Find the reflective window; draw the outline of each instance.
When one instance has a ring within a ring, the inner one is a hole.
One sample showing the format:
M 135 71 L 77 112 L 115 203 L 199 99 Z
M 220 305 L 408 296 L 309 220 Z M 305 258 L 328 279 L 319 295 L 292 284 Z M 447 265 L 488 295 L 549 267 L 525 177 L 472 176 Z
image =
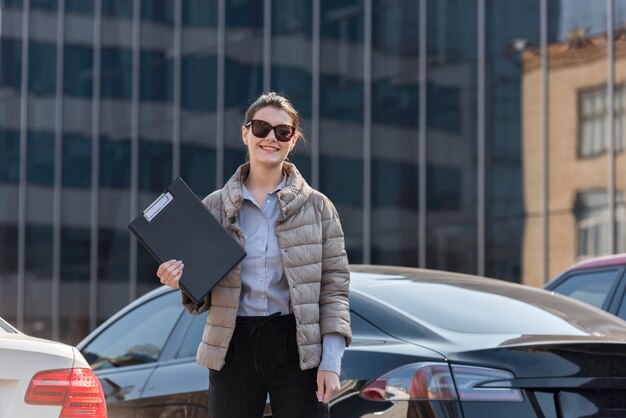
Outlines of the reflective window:
M 387 335 L 370 323 L 358 315 L 351 311 L 350 324 L 353 335 L 353 338 L 383 338 L 387 336 Z
M 623 295 L 622 293 L 622 298 L 619 310 L 617 314 L 617 316 L 621 318 L 622 319 L 626 320 L 626 293 L 624 293 Z
M 160 354 L 173 328 L 182 312 L 182 307 L 178 292 L 171 292 L 146 303 L 127 313 L 116 321 L 95 337 L 81 352 L 94 370 L 116 367 L 122 367 L 155 362 L 159 359 Z
M 173 92 L 172 75 L 173 77 L 173 61 L 167 58 L 165 51 L 158 51 L 142 50 L 140 54 L 140 100 L 145 101 L 171 101 Z
M 438 22 L 427 26 L 427 128 L 427 159 L 428 163 L 427 184 L 427 267 L 469 273 L 476 273 L 477 171 L 476 151 L 477 83 L 476 65 L 477 53 L 477 1 L 461 1 L 451 8 L 448 2 L 428 2 L 427 13 L 427 22 Z
M 65 39 L 74 39 L 73 43 L 64 43 L 63 105 L 63 126 L 61 158 L 61 200 L 59 320 L 58 328 L 60 341 L 74 345 L 84 338 L 90 332 L 90 323 L 91 225 L 93 221 L 91 216 L 92 154 L 94 150 L 92 126 L 93 112 L 92 99 L 93 81 L 93 69 L 92 28 L 84 26 L 84 22 L 93 15 L 93 0 L 64 0 L 67 12 L 81 13 L 81 16 L 67 16 L 64 23 Z
M 71 13 L 83 14 L 84 15 L 93 16 L 94 12 L 94 0 L 65 0 L 65 8 L 66 12 Z
M 227 52 L 225 59 L 225 118 L 224 123 L 225 141 L 224 182 L 230 178 L 238 166 L 245 162 L 246 151 L 241 136 L 241 124 L 244 118 L 244 114 L 253 99 L 262 93 L 263 83 L 263 50 L 260 42 L 263 38 L 263 1 L 227 1 L 225 13 L 226 23 L 226 43 L 225 48 Z
M 19 92 L 21 85 L 21 65 L 22 59 L 21 48 L 22 48 L 20 39 L 2 38 L 0 45 L 0 87 L 4 88 L 9 87 Z
M 31 10 L 36 10 L 51 11 L 56 12 L 58 8 L 58 0 L 30 0 L 30 2 L 29 2 Z
M 186 27 L 208 27 L 217 28 L 217 21 L 216 0 L 188 0 L 183 2 L 182 13 L 182 24 Z
M 19 180 L 19 131 L 0 129 L 0 182 L 13 183 L 17 183 Z
M 582 314 L 580 304 L 569 304 L 544 291 L 495 283 L 491 284 L 477 281 L 465 282 L 460 280 L 444 281 L 435 278 L 431 281 L 413 281 L 400 278 L 354 283 L 354 288 L 391 309 L 408 316 L 424 326 L 429 324 L 442 330 L 468 334 L 547 335 L 555 334 L 584 335 L 597 326 L 606 327 L 606 321 L 593 315 L 593 310 Z M 449 309 L 456 306 L 463 309 Z
M 539 44 L 540 24 L 540 0 L 485 0 L 485 29 L 486 79 L 485 98 L 486 182 L 485 186 L 486 200 L 485 272 L 486 276 L 519 282 L 522 271 L 522 249 L 525 228 L 530 224 L 530 220 L 525 221 L 527 200 L 524 191 L 530 187 L 525 181 L 522 154 L 524 150 L 522 105 L 530 93 L 526 88 L 522 63 L 522 54 L 527 53 Z M 531 239 L 528 246 L 538 245 L 538 239 Z M 539 106 L 538 95 L 531 106 Z M 534 84 L 531 91 L 538 94 L 540 90 L 534 90 Z M 533 268 L 541 267 L 537 263 Z
M 216 141 L 217 125 L 216 121 L 217 99 L 217 0 L 194 0 L 182 2 L 182 17 L 183 23 L 181 69 L 181 146 L 180 150 L 181 156 L 180 174 L 196 194 L 202 198 L 216 188 Z
M 204 314 L 193 316 L 191 323 L 186 333 L 181 346 L 175 358 L 195 357 L 198 349 L 207 320 L 208 313 L 204 313 Z
M 16 333 L 16 331 L 6 322 L 0 318 L 0 333 Z
M 605 270 L 593 270 L 574 273 L 553 289 L 556 292 L 583 301 L 601 309 L 610 296 L 610 291 L 623 272 L 617 269 Z
M 580 125 L 579 130 L 578 152 L 580 157 L 589 157 L 606 152 L 608 148 L 607 140 L 609 132 L 605 132 L 608 121 L 608 113 L 606 104 L 607 100 L 607 90 L 604 88 L 587 91 L 581 91 L 578 96 L 578 108 Z M 624 104 L 624 87 L 622 86 L 614 92 L 614 122 L 613 132 L 616 152 L 624 149 L 624 134 L 623 130 L 625 113 Z
M 90 267 L 91 233 L 87 222 L 83 222 L 83 227 L 69 226 L 63 226 L 61 233 L 60 276 L 61 280 L 60 299 L 60 320 L 59 327 L 60 333 L 59 337 L 60 341 L 71 344 L 76 344 L 89 333 L 89 289 Z M 80 204 L 81 210 L 89 212 L 90 202 L 81 193 L 78 198 L 70 192 L 65 191 L 63 195 L 64 204 Z M 72 209 L 66 208 L 63 216 L 65 223 L 69 223 L 68 214 Z
M 174 0 L 141 0 L 141 17 L 143 21 L 149 21 L 155 23 L 164 24 L 173 26 L 174 22 Z
M 23 0 L 2 0 L 2 6 L 8 8 L 22 9 L 23 7 Z
M 371 259 L 373 263 L 409 266 L 418 266 L 418 167 L 419 75 L 419 2 L 407 0 L 375 0 L 373 4 L 372 43 L 372 100 L 375 104 L 371 111 L 372 129 L 372 184 Z
M 101 97 L 108 98 L 131 99 L 132 69 L 132 53 L 130 49 L 111 47 L 103 47 L 101 51 Z
M 116 17 L 120 17 L 125 18 L 132 19 L 133 11 L 133 1 L 123 0 L 107 0 L 102 2 L 102 12 L 103 16 Z
M 272 6 L 271 89 L 287 94 L 301 118 L 300 127 L 306 136 L 310 131 L 312 92 L 312 49 L 311 45 L 312 31 L 312 0 L 295 1 L 288 0 L 272 0 Z M 296 166 L 305 179 L 310 180 L 311 168 L 311 149 L 303 141 L 299 141 L 289 158 Z
M 609 246 L 609 238 L 611 231 L 609 217 L 608 198 L 606 190 L 593 190 L 577 192 L 574 212 L 576 220 L 576 239 L 577 241 L 576 254 L 578 258 L 583 258 L 611 253 Z M 616 203 L 622 207 L 624 202 L 622 193 L 618 193 L 616 197 Z M 617 245 L 623 239 L 617 234 Z M 621 218 L 622 211 L 618 211 L 618 218 Z M 618 221 L 617 228 L 620 224 Z
M 91 97 L 92 93 L 93 48 L 81 45 L 74 45 L 65 43 L 64 48 L 64 55 L 63 84 L 64 94 L 79 97 Z
M 116 0 L 102 2 L 103 14 L 124 19 L 103 19 L 102 26 L 103 38 L 106 33 L 106 43 L 101 50 L 101 93 L 99 123 L 100 132 L 99 145 L 100 168 L 99 175 L 98 215 L 97 302 L 97 323 L 103 322 L 128 302 L 129 290 L 130 237 L 127 228 L 130 210 L 130 202 L 132 109 L 131 102 L 133 88 L 132 81 L 132 69 L 133 63 L 128 20 L 132 18 L 133 2 Z
M 33 41 L 29 41 L 29 56 L 28 87 L 30 92 L 35 95 L 49 96 L 55 94 L 56 82 L 56 46 L 53 44 Z
M 350 262 L 357 263 L 363 259 L 363 121 L 364 112 L 363 99 L 363 61 L 364 17 L 363 2 L 354 0 L 322 0 L 321 4 L 320 86 L 320 191 L 327 195 L 337 208 L 346 238 L 346 248 Z
M 623 152 L 616 153 L 614 162 L 616 167 L 615 182 L 615 187 L 618 194 L 615 198 L 616 226 L 615 231 L 616 247 L 613 252 L 622 253 L 626 252 L 626 207 L 623 196 L 626 190 L 626 177 L 623 170 L 625 157 L 623 150 L 626 146 L 626 126 L 624 126 L 624 120 L 626 93 L 626 60 L 623 59 L 620 52 L 626 45 L 626 27 L 625 23 L 626 15 L 626 0 L 613 0 L 614 10 L 613 9 L 614 53 L 615 58 L 614 69 L 614 75 L 615 81 L 614 90 L 618 97 L 619 105 L 622 110 L 619 118 L 616 118 L 615 127 L 615 137 L 619 144 L 616 143 L 616 148 Z M 624 312 L 622 316 L 626 318 L 626 306 L 623 306 Z

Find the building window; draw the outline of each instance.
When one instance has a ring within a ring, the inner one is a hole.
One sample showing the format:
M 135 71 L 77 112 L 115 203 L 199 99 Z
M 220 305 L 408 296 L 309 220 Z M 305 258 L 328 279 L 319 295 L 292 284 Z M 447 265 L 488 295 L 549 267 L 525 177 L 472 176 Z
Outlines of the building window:
M 576 199 L 575 210 L 577 234 L 577 258 L 581 259 L 596 256 L 609 254 L 613 251 L 609 246 L 609 235 L 611 231 L 609 220 L 609 215 L 608 196 L 606 190 L 592 190 L 594 191 L 578 192 Z M 623 235 L 624 229 L 624 201 L 622 193 L 617 193 L 616 198 L 616 246 L 618 251 L 624 251 L 625 243 L 625 239 Z
M 607 120 L 608 112 L 607 114 L 606 98 L 607 90 L 604 88 L 590 91 L 581 92 L 578 97 L 579 127 L 579 142 L 578 153 L 581 158 L 594 156 L 605 152 L 608 148 L 606 130 Z M 615 150 L 620 151 L 624 149 L 624 123 L 625 113 L 624 102 L 625 90 L 623 85 L 615 89 L 614 100 L 614 136 Z

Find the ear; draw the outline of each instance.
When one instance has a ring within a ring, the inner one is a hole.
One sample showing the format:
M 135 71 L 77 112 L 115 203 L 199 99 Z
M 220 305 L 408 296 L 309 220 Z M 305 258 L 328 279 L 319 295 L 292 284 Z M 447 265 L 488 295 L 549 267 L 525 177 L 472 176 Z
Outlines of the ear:
M 247 140 L 246 136 L 247 132 L 247 128 L 244 126 L 242 126 L 242 139 L 245 145 L 247 145 Z
M 289 150 L 291 152 L 295 146 L 297 141 L 299 137 L 297 133 L 296 132 L 290 141 L 290 145 Z

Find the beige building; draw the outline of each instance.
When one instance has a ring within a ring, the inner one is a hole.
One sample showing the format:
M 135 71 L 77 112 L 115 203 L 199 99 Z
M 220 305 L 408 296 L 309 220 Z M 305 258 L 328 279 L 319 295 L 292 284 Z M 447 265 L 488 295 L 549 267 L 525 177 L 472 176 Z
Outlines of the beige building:
M 620 31 L 615 34 L 614 51 L 614 102 L 613 135 L 615 139 L 613 167 L 611 163 L 609 103 L 607 99 L 607 88 L 609 77 L 608 41 L 605 35 L 589 37 L 584 29 L 569 32 L 567 42 L 555 43 L 548 45 L 547 94 L 547 174 L 542 170 L 544 154 L 541 61 L 538 49 L 525 49 L 522 60 L 522 122 L 523 186 L 526 218 L 522 248 L 522 283 L 539 286 L 543 285 L 544 242 L 547 242 L 548 277 L 552 278 L 571 264 L 587 257 L 626 251 L 624 231 L 624 206 L 623 199 L 626 175 L 626 157 L 624 153 L 624 89 L 626 85 L 626 32 Z M 610 201 L 614 177 L 614 228 L 611 228 Z M 547 213 L 544 212 L 544 192 L 547 196 Z M 544 237 L 544 220 L 547 220 L 547 237 Z M 611 236 L 613 230 L 615 234 L 613 243 Z

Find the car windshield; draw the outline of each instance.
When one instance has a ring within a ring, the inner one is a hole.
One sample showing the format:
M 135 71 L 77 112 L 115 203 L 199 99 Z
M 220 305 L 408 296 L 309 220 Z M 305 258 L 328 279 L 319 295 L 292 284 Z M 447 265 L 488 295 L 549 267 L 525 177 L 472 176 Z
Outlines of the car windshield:
M 365 293 L 368 297 L 421 323 L 444 330 L 461 333 L 480 334 L 559 335 L 580 336 L 601 333 L 605 334 L 614 330 L 614 326 L 619 326 L 606 315 L 594 309 L 538 289 L 511 285 L 490 280 L 455 279 L 443 280 L 418 280 L 389 276 L 383 279 L 379 275 L 376 279 L 354 280 L 351 286 L 355 291 Z

